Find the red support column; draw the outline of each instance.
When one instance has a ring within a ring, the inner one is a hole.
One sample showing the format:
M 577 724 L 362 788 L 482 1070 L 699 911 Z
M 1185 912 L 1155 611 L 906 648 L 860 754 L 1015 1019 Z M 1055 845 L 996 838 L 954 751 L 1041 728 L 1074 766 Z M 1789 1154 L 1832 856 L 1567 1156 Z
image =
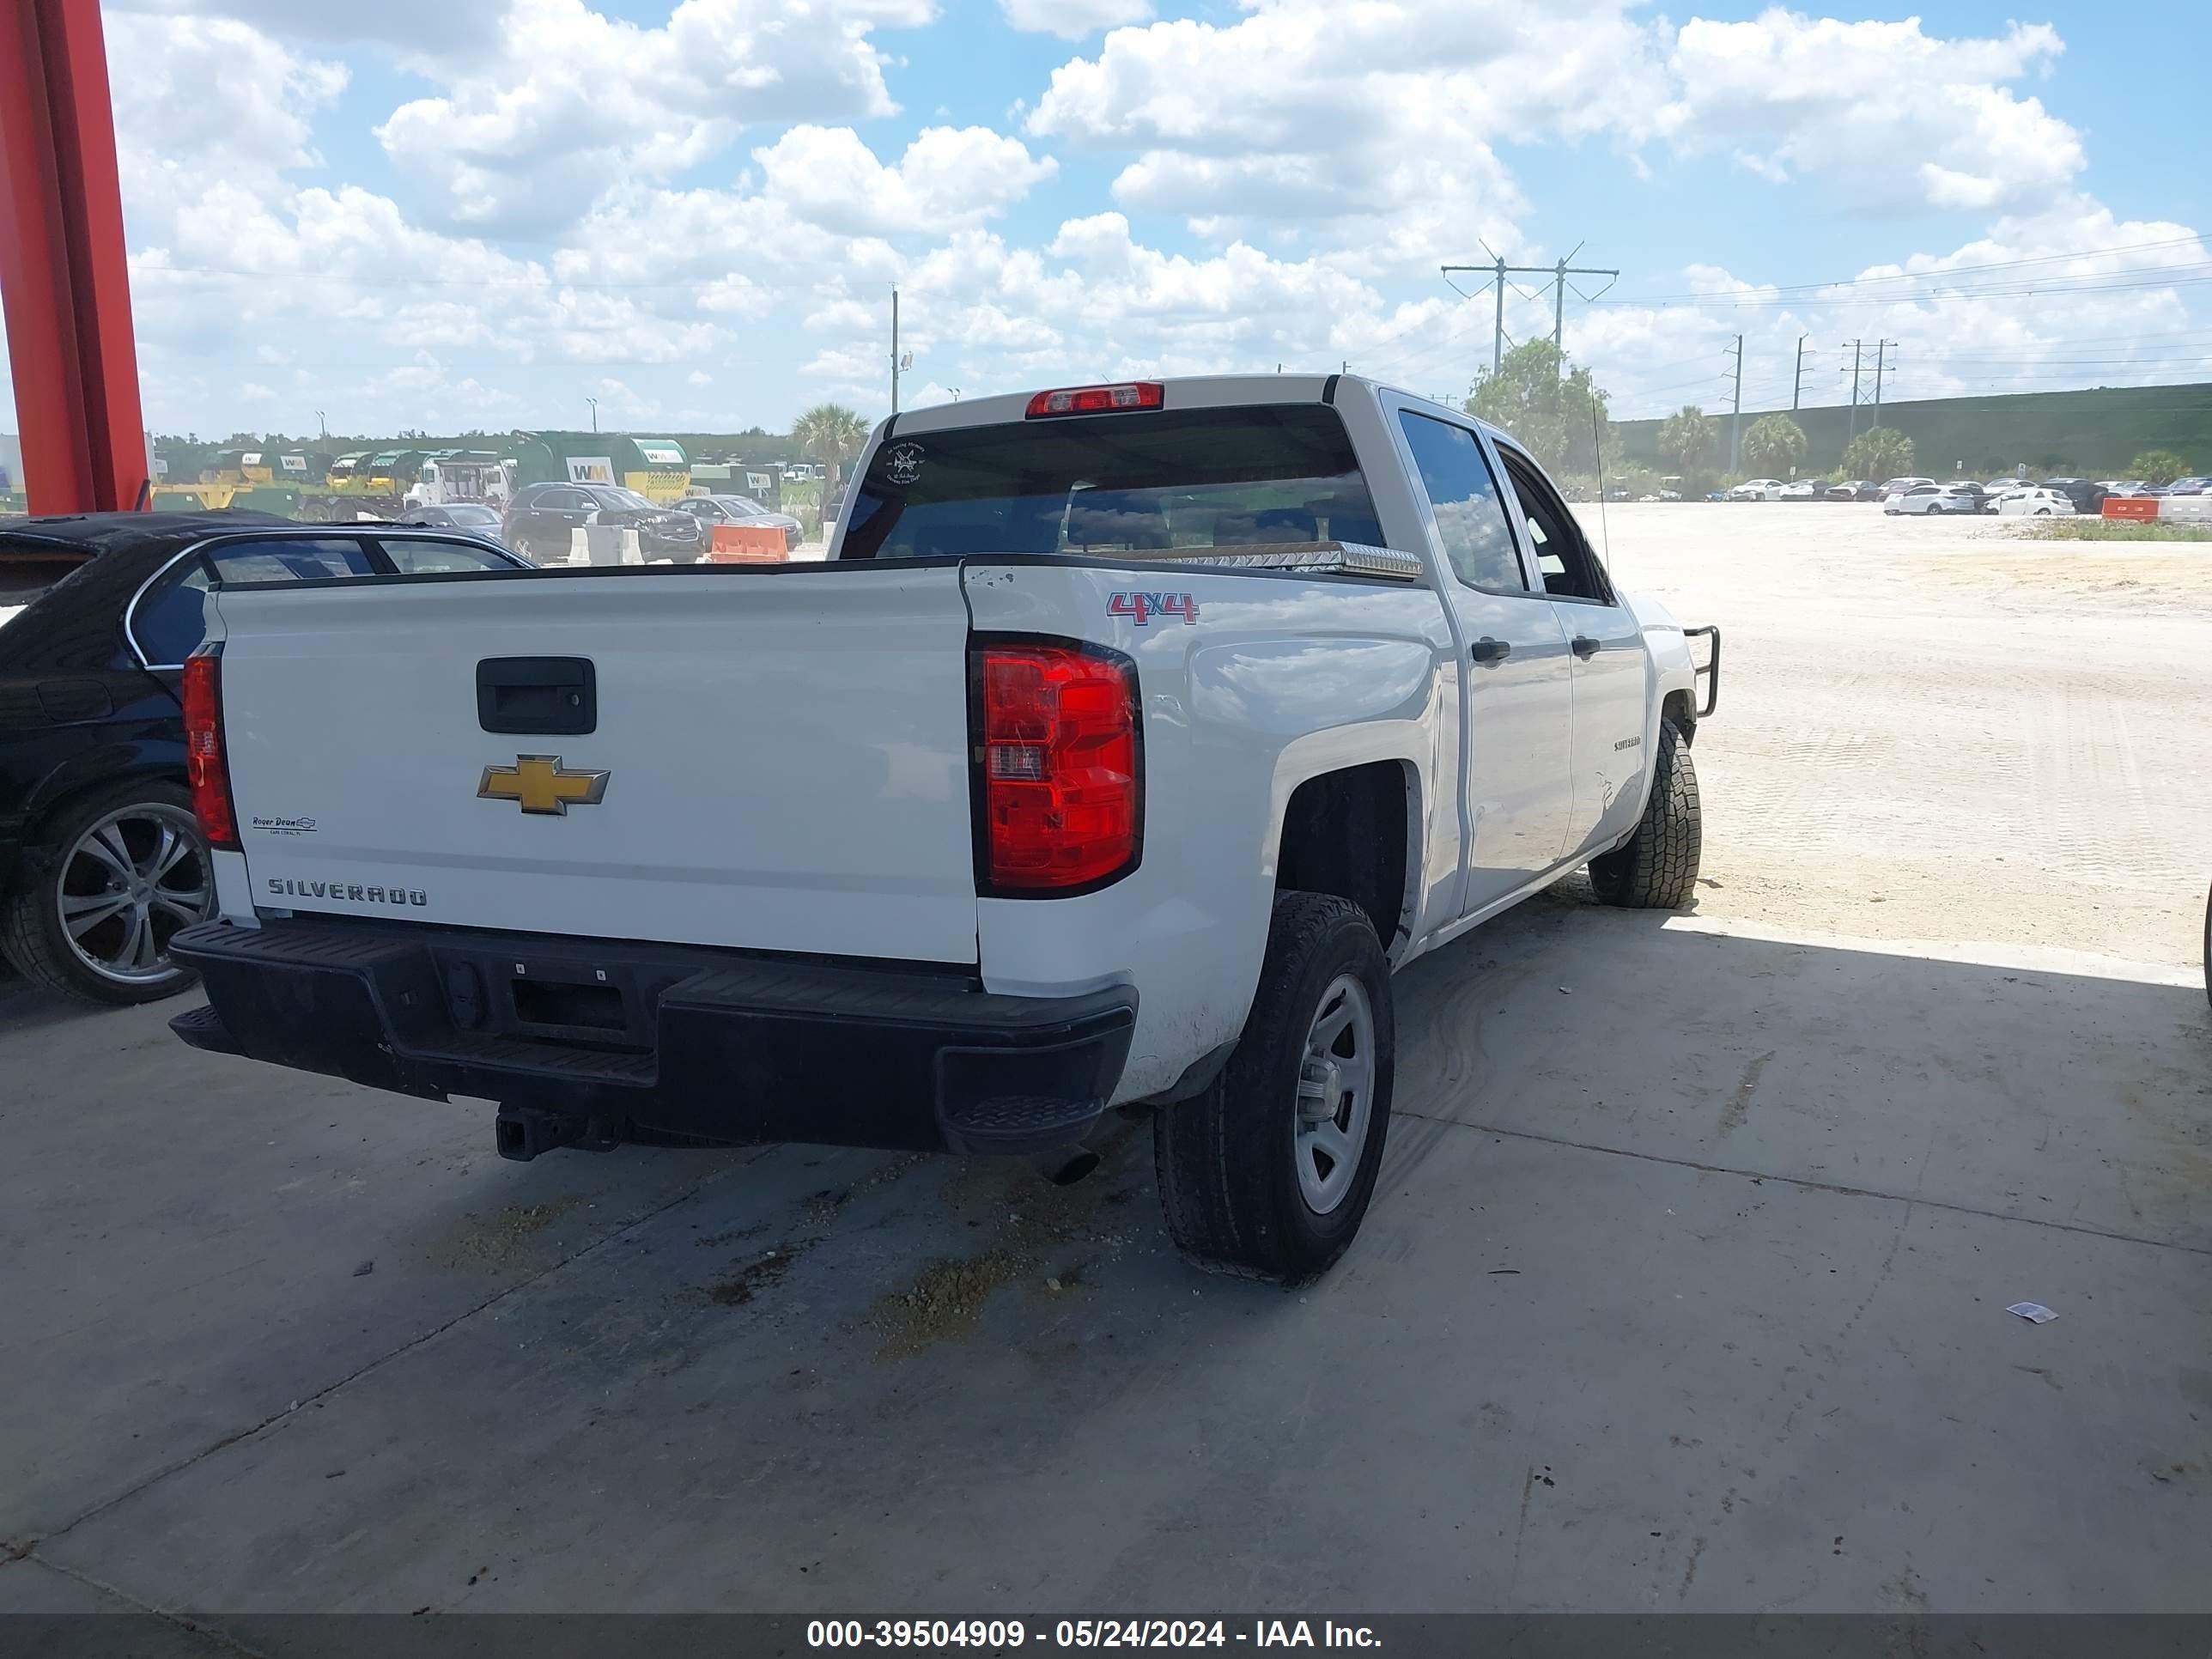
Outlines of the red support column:
M 148 483 L 112 106 L 98 0 L 0 0 L 0 286 L 31 509 L 34 514 L 128 509 L 142 505 Z

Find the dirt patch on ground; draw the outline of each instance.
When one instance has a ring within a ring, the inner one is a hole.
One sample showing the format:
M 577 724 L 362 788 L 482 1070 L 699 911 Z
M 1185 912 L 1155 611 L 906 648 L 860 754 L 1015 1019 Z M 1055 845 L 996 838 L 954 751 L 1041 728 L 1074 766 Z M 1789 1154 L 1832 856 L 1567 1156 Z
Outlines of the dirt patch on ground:
M 975 1254 L 931 1261 L 906 1288 L 879 1297 L 868 1321 L 879 1340 L 879 1358 L 908 1358 L 939 1343 L 962 1340 L 972 1334 L 993 1293 L 1009 1285 L 1028 1279 L 1050 1295 L 1068 1294 L 1082 1281 L 1084 1265 L 1060 1266 L 1060 1260 L 1084 1249 L 1110 1249 L 1120 1240 L 1100 1218 L 1121 1208 L 1117 1200 L 1135 1176 L 1129 1144 L 1141 1134 L 1149 1140 L 1148 1127 L 1136 1120 L 1119 1118 L 1090 1142 L 1103 1160 L 1096 1172 L 1072 1187 L 1056 1188 L 1042 1181 L 1024 1160 L 971 1158 L 957 1166 L 944 1189 L 948 1206 L 987 1234 L 988 1243 Z
M 739 1306 L 750 1303 L 757 1292 L 769 1288 L 781 1279 L 807 1246 L 786 1243 L 767 1252 L 706 1287 L 707 1299 L 717 1306 Z
M 536 1204 L 507 1206 L 488 1216 L 467 1215 L 453 1226 L 432 1250 L 432 1259 L 442 1267 L 504 1272 L 532 1257 L 538 1237 L 580 1201 L 573 1194 Z

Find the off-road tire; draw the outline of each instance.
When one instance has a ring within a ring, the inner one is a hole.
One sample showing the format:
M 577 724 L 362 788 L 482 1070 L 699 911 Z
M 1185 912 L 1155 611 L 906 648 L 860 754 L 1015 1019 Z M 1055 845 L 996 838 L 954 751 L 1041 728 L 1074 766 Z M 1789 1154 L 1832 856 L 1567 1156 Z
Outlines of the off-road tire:
M 1310 1280 L 1332 1267 L 1355 1237 L 1371 1197 L 1388 1130 L 1395 1050 L 1389 964 L 1366 914 L 1346 899 L 1304 892 L 1286 892 L 1277 896 L 1257 991 L 1237 1048 L 1219 1079 L 1194 1098 L 1160 1107 L 1154 1115 L 1155 1169 L 1169 1231 L 1187 1260 L 1208 1270 L 1292 1285 Z M 1328 1214 L 1316 1214 L 1302 1194 L 1295 1159 L 1299 1080 L 1309 1036 L 1322 997 L 1339 975 L 1349 974 L 1364 988 L 1374 1017 L 1375 1060 L 1367 1127 L 1351 1188 Z
M 26 850 L 15 891 L 0 902 L 0 951 L 27 981 L 85 1000 L 106 1006 L 133 1006 L 165 999 L 192 987 L 198 975 L 182 968 L 157 980 L 130 984 L 103 977 L 87 968 L 70 945 L 56 905 L 54 863 L 99 819 L 120 808 L 156 802 L 191 810 L 190 793 L 183 785 L 155 779 L 139 779 L 88 793 L 64 808 L 40 829 L 38 846 Z M 203 842 L 198 855 L 211 882 L 212 866 Z
M 1688 746 L 1671 720 L 1662 719 L 1655 763 L 1655 774 L 1648 805 L 1632 839 L 1618 849 L 1592 860 L 1588 866 L 1594 891 L 1602 902 L 1626 908 L 1680 908 L 1692 900 L 1701 859 L 1701 799 Z

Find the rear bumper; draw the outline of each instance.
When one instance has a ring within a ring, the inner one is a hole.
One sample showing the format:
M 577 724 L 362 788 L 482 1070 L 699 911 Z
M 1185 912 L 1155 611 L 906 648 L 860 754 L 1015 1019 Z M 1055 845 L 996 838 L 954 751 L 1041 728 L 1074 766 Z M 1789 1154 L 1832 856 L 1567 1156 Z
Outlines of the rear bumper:
M 625 1139 L 731 1145 L 790 1141 L 903 1150 L 1027 1152 L 1078 1140 L 1102 1115 L 1122 1071 L 1135 1018 L 1135 992 L 1121 988 L 1063 1000 L 994 996 L 961 979 L 655 945 L 415 926 L 334 923 L 294 919 L 252 930 L 206 923 L 177 933 L 170 954 L 200 974 L 210 1004 L 171 1022 L 186 1043 L 423 1097 L 477 1097 L 596 1123 Z

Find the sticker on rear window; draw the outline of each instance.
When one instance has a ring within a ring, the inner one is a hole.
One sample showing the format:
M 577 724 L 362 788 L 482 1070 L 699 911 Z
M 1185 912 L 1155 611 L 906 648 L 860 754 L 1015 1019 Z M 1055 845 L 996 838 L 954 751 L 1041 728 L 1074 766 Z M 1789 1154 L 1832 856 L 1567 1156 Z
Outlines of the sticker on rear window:
M 902 485 L 910 484 L 919 477 L 922 469 L 924 453 L 921 446 L 911 442 L 898 444 L 885 453 L 884 473 L 892 483 Z

